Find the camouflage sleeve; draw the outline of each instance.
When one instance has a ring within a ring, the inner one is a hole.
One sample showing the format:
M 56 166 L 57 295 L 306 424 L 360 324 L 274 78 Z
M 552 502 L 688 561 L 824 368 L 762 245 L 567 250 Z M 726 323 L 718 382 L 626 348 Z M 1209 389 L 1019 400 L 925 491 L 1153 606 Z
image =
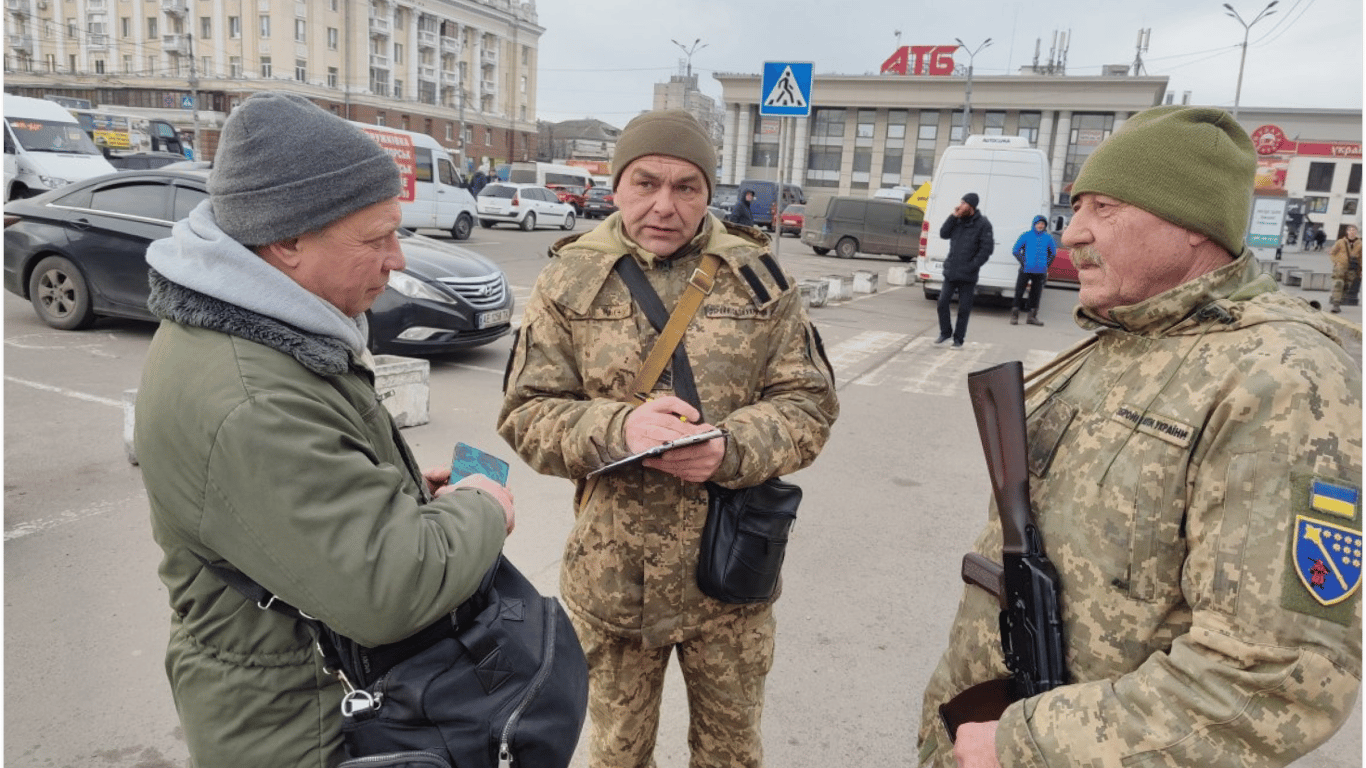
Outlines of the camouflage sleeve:
M 1001 763 L 1007 766 L 1084 765 L 1106 766 L 1283 765 L 1325 742 L 1347 718 L 1359 691 L 1361 664 L 1361 503 L 1361 382 L 1345 357 L 1290 347 L 1284 359 L 1272 358 L 1244 373 L 1238 386 L 1222 393 L 1206 424 L 1187 479 L 1185 530 L 1187 553 L 1178 575 L 1189 614 L 1190 631 L 1172 640 L 1169 651 L 1152 654 L 1132 672 L 1112 679 L 1069 685 L 1012 705 L 1001 719 L 996 744 Z M 1124 604 L 1092 605 L 1093 615 L 1079 619 L 1095 633 L 1127 632 Z M 1299 560 L 1334 561 L 1315 583 L 1312 569 L 1296 566 Z M 1337 497 L 1319 506 L 1318 492 Z
M 779 300 L 776 310 L 779 325 L 764 365 L 763 385 L 756 402 L 733 411 L 717 423 L 730 433 L 725 459 L 711 480 L 726 487 L 741 488 L 758 484 L 772 477 L 796 471 L 812 463 L 822 448 L 839 413 L 833 371 L 825 355 L 818 333 L 808 320 L 798 291 L 791 290 Z
M 503 403 L 497 422 L 498 432 L 527 464 L 539 473 L 575 479 L 583 477 L 589 470 L 630 454 L 625 443 L 624 422 L 632 407 L 624 402 L 602 398 L 591 398 L 586 394 L 569 323 L 555 303 L 546 297 L 539 282 L 528 303 L 509 361 Z

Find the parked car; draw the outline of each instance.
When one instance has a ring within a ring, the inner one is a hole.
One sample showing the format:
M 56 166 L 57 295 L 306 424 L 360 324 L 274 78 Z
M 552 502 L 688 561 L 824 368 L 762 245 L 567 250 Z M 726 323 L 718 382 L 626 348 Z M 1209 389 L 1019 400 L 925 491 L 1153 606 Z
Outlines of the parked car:
M 924 214 L 919 208 L 891 199 L 816 194 L 805 206 L 800 239 L 818 255 L 826 255 L 833 250 L 839 258 L 876 254 L 893 255 L 908 263 L 918 254 Z
M 175 163 L 187 162 L 184 155 L 158 151 L 149 151 L 119 155 L 112 155 L 108 158 L 110 163 L 120 171 L 156 169 Z
M 576 215 L 583 216 L 584 212 L 586 188 L 578 186 L 570 185 L 548 184 L 547 188 L 555 193 L 559 201 L 570 205 L 574 208 Z
M 4 251 L 4 288 L 30 301 L 39 317 L 54 329 L 75 330 L 88 327 L 100 316 L 155 320 L 146 305 L 149 291 L 145 250 L 152 241 L 169 235 L 173 224 L 207 197 L 208 171 L 156 169 L 124 172 L 93 178 L 5 206 Z M 491 262 L 470 250 L 400 230 L 400 244 L 407 263 L 405 269 L 391 271 L 388 287 L 368 312 L 372 352 L 421 356 L 487 344 L 509 333 L 513 300 L 505 275 Z
M 780 216 L 780 235 L 790 234 L 794 236 L 800 236 L 801 230 L 803 226 L 805 205 L 793 203 L 787 206 L 782 212 Z
M 738 185 L 737 198 L 746 191 L 755 191 L 755 198 L 749 203 L 755 226 L 765 228 L 771 232 L 775 230 L 775 220 L 790 203 L 806 203 L 807 199 L 802 188 L 794 184 L 784 184 L 781 195 L 778 192 L 778 183 L 771 181 L 745 179 Z
M 499 182 L 488 184 L 480 193 L 477 204 L 480 226 L 490 228 L 498 223 L 510 223 L 519 225 L 524 231 L 530 231 L 539 225 L 558 226 L 565 230 L 573 229 L 576 217 L 573 207 L 560 201 L 550 189 L 538 185 Z
M 713 191 L 709 207 L 712 213 L 724 220 L 729 216 L 737 199 L 738 185 L 732 184 L 718 184 Z
M 1047 283 L 1053 283 L 1061 282 L 1066 283 L 1079 284 L 1078 271 L 1071 258 L 1070 249 L 1062 244 L 1060 233 L 1052 232 L 1052 237 L 1054 242 L 1056 255 L 1053 261 L 1049 266 L 1047 274 Z
M 612 190 L 604 186 L 596 186 L 586 191 L 584 205 L 582 213 L 584 217 L 589 219 L 604 218 L 617 211 Z

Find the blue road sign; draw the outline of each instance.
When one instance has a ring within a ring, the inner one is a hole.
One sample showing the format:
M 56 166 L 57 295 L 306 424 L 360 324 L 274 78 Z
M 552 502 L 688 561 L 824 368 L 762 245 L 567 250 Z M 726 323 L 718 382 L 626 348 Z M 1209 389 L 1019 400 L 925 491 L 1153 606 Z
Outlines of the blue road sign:
M 760 116 L 793 116 L 806 117 L 810 115 L 813 68 L 813 62 L 765 62 L 761 89 Z
M 182 96 L 181 99 L 181 109 L 194 109 L 194 102 L 193 97 L 189 96 Z

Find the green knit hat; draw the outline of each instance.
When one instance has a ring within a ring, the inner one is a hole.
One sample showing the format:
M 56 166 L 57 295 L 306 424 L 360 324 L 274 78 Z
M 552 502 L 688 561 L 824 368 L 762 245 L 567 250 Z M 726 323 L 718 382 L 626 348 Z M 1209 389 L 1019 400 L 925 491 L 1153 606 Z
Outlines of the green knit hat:
M 1255 150 L 1245 130 L 1225 111 L 1210 107 L 1163 106 L 1149 109 L 1131 117 L 1089 156 L 1072 186 L 1071 197 L 1074 201 L 1083 193 L 1099 193 L 1132 204 L 1178 226 L 1207 236 L 1236 256 L 1243 251 L 1250 211 L 1256 166 Z
M 682 159 L 698 167 L 705 176 L 708 187 L 708 202 L 716 184 L 717 154 L 711 138 L 694 116 L 683 110 L 659 110 L 641 114 L 629 122 L 617 140 L 612 162 L 613 188 L 617 187 L 624 169 L 640 157 L 657 154 Z

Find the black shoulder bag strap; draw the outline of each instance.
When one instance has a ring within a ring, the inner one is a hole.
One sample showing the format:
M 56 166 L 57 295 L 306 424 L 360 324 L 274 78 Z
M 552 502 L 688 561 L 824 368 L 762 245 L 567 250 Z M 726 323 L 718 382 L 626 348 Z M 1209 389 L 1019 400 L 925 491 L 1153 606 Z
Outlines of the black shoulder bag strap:
M 468 618 L 453 612 L 410 636 L 394 643 L 375 647 L 363 646 L 333 631 L 322 622 L 284 601 L 239 570 L 214 564 L 192 552 L 206 569 L 263 610 L 272 610 L 306 625 L 313 635 L 327 671 L 337 674 L 345 687 L 365 688 L 398 663 L 452 635 L 457 624 Z M 487 585 L 481 584 L 480 593 Z

